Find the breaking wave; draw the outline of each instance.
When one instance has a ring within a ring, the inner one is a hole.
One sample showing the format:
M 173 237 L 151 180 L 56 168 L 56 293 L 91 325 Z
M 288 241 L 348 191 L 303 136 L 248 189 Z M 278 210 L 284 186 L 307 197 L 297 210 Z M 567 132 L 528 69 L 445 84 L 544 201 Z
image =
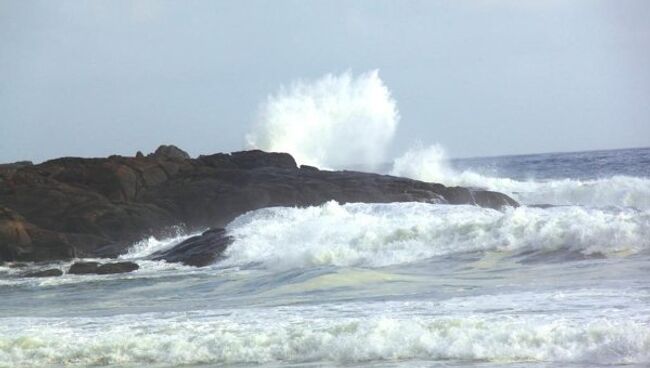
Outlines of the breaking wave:
M 391 171 L 391 175 L 402 176 L 424 181 L 441 183 L 450 186 L 460 186 L 484 188 L 508 194 L 522 203 L 529 204 L 578 205 L 603 207 L 607 206 L 615 206 L 632 207 L 640 209 L 650 209 L 650 179 L 619 175 L 606 178 L 587 180 L 569 179 L 537 181 L 531 180 L 523 181 L 506 178 L 486 176 L 470 170 L 458 171 L 450 167 L 443 148 L 439 145 L 433 145 L 425 148 L 419 147 L 408 151 L 403 155 L 395 160 Z
M 225 264 L 235 265 L 260 263 L 269 268 L 287 268 L 329 265 L 378 267 L 420 261 L 431 257 L 486 250 L 518 253 L 531 251 L 548 252 L 562 250 L 576 252 L 586 255 L 608 255 L 636 253 L 650 247 L 650 213 L 632 210 L 614 211 L 576 207 L 561 207 L 545 209 L 528 207 L 510 208 L 500 211 L 472 206 L 456 206 L 414 203 L 368 204 L 340 204 L 330 202 L 320 206 L 301 208 L 270 208 L 258 210 L 241 216 L 229 225 L 228 231 L 236 240 L 228 249 Z
M 268 309 L 244 309 L 115 316 L 103 318 L 14 318 L 0 323 L 0 367 L 57 365 L 84 366 L 164 363 L 168 365 L 284 362 L 289 363 L 322 362 L 352 363 L 356 362 L 410 360 L 447 360 L 511 362 L 525 361 L 613 363 L 647 362 L 650 357 L 650 330 L 642 323 L 630 317 L 598 318 L 585 322 L 576 317 L 524 314 L 517 318 L 486 314 L 439 316 L 424 315 L 413 309 L 414 304 L 422 311 L 434 309 L 436 305 L 411 303 L 383 304 L 376 305 L 344 305 L 323 310 L 319 307 L 285 307 Z M 355 317 L 343 316 L 355 310 Z

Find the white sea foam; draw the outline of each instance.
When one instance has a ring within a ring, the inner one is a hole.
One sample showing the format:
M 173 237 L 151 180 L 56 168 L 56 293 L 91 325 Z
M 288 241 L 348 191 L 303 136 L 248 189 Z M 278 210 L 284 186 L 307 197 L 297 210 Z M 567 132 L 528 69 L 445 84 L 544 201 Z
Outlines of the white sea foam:
M 437 182 L 451 186 L 464 186 L 485 188 L 509 194 L 520 202 L 528 204 L 581 205 L 594 206 L 618 206 L 633 207 L 641 209 L 650 209 L 650 179 L 625 176 L 615 176 L 606 178 L 590 180 L 581 180 L 571 179 L 536 181 L 532 180 L 522 181 L 508 178 L 494 177 L 479 174 L 470 170 L 460 171 L 453 170 L 449 165 L 443 148 L 439 145 L 433 145 L 428 147 L 416 147 L 395 160 L 391 171 L 392 175 L 402 176 L 430 182 Z
M 348 72 L 338 75 L 329 74 L 319 79 L 311 81 L 295 81 L 288 87 L 283 87 L 275 94 L 269 96 L 261 106 L 257 123 L 247 137 L 249 147 L 271 151 L 290 152 L 299 163 L 328 168 L 343 168 L 349 164 L 363 164 L 368 170 L 383 162 L 386 148 L 391 141 L 399 119 L 396 104 L 387 88 L 379 77 L 378 71 L 374 70 L 355 76 Z
M 578 207 L 562 207 L 545 209 L 528 207 L 508 208 L 502 212 L 474 206 L 457 206 L 416 203 L 369 204 L 353 204 L 339 205 L 333 201 L 320 206 L 301 208 L 270 208 L 258 210 L 241 216 L 229 225 L 228 231 L 236 239 L 226 252 L 228 257 L 223 264 L 235 265 L 261 263 L 268 267 L 290 268 L 324 265 L 377 267 L 419 261 L 430 257 L 475 251 L 491 250 L 508 252 L 570 250 L 587 254 L 600 253 L 606 255 L 635 253 L 650 247 L 650 213 L 631 210 L 611 211 Z
M 199 235 L 198 233 L 187 235 L 179 231 L 175 236 L 163 238 L 159 238 L 152 236 L 149 237 L 137 242 L 128 249 L 127 253 L 118 257 L 121 259 L 137 259 L 146 257 L 156 252 L 166 250 L 178 244 L 184 240 L 192 236 Z
M 0 367 L 65 365 L 75 366 L 166 363 L 170 365 L 201 364 L 329 362 L 346 363 L 375 361 L 448 360 L 512 362 L 524 361 L 614 363 L 650 363 L 650 333 L 645 320 L 630 316 L 576 318 L 574 314 L 546 315 L 526 313 L 517 316 L 478 312 L 444 315 L 427 315 L 438 308 L 445 309 L 445 303 L 400 302 L 396 303 L 371 303 L 306 307 L 246 308 L 197 312 L 127 315 L 98 318 L 22 318 L 0 319 Z M 464 305 L 481 301 L 466 300 Z M 518 300 L 522 299 L 505 295 L 507 299 Z

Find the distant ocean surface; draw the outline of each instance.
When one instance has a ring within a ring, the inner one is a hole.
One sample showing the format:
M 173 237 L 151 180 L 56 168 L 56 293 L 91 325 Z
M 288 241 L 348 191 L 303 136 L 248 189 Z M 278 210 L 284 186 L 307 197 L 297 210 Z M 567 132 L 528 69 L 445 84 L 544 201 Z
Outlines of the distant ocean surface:
M 510 194 L 525 206 L 500 210 L 424 203 L 340 204 L 333 202 L 310 208 L 267 208 L 242 215 L 227 227 L 235 240 L 224 261 L 209 267 L 196 268 L 145 260 L 148 254 L 170 247 L 192 234 L 180 234 L 172 239 L 143 239 L 121 258 L 138 260 L 141 268 L 133 273 L 116 275 L 68 275 L 50 278 L 20 278 L 21 270 L 0 266 L 0 367 L 222 367 L 308 367 L 331 366 L 362 367 L 645 367 L 650 366 L 650 148 L 481 158 L 446 161 L 405 159 L 395 164 L 392 173 L 441 183 L 486 188 Z M 71 262 L 56 264 L 63 269 Z

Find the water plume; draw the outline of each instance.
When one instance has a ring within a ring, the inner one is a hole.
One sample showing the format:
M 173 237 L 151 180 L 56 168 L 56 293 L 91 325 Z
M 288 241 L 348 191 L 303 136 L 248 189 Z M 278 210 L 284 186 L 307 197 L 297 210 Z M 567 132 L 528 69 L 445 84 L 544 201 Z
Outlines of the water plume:
M 350 165 L 360 165 L 365 169 L 375 169 L 385 158 L 386 150 L 392 139 L 399 120 L 399 115 L 396 104 L 389 90 L 379 76 L 378 69 L 354 76 L 350 71 L 339 75 L 329 74 L 315 80 L 296 80 L 288 86 L 282 86 L 276 94 L 269 95 L 260 108 L 257 122 L 246 138 L 249 147 L 270 151 L 288 152 L 294 156 L 298 163 L 333 169 L 340 169 Z

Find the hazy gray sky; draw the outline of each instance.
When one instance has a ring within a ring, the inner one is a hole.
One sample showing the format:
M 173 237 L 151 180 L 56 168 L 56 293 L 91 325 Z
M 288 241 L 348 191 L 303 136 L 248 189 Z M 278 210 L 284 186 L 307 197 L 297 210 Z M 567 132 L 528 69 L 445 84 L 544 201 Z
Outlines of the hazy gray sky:
M 650 0 L 378 1 L 44 1 L 0 0 L 0 161 L 41 160 L 65 155 L 96 156 L 149 152 L 162 143 L 174 143 L 193 154 L 240 150 L 261 101 L 280 86 L 298 78 L 316 78 L 328 72 L 363 72 L 377 68 L 396 100 L 402 117 L 390 155 L 404 151 L 414 140 L 445 145 L 451 156 L 464 156 L 650 146 Z

